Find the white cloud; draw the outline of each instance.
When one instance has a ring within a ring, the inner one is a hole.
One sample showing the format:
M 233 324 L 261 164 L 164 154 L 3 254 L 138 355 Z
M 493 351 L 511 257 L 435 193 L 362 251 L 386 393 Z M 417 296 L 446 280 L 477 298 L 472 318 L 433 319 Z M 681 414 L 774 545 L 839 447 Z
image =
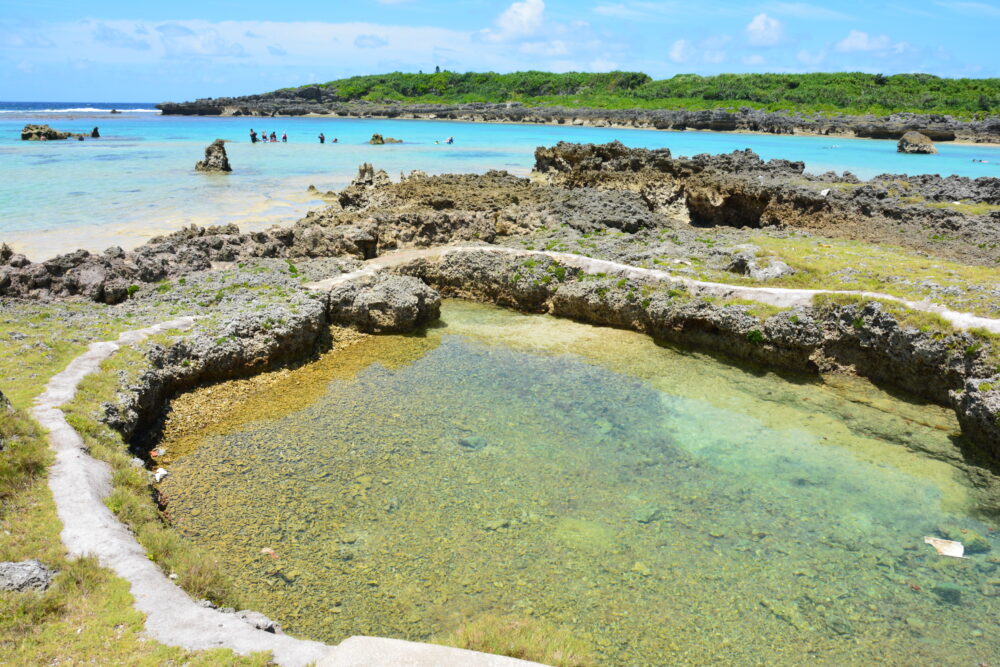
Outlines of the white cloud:
M 378 35 L 372 34 L 363 34 L 357 36 L 353 42 L 355 47 L 366 49 L 379 48 L 387 45 L 388 41 Z
M 765 12 L 755 16 L 745 28 L 748 40 L 751 45 L 758 46 L 772 46 L 781 41 L 783 30 L 783 25 L 779 20 L 769 16 Z
M 677 39 L 672 45 L 668 54 L 670 59 L 676 63 L 683 63 L 690 59 L 693 52 L 693 48 L 687 40 L 683 39 Z
M 891 39 L 888 35 L 884 34 L 876 36 L 872 36 L 865 32 L 857 30 L 851 30 L 845 38 L 836 44 L 836 50 L 843 52 L 858 52 L 883 51 L 892 47 L 892 43 Z
M 764 57 L 759 54 L 751 54 L 742 57 L 741 60 L 743 64 L 751 66 L 757 66 L 762 65 L 766 62 Z
M 703 52 L 702 58 L 704 62 L 712 64 L 717 64 L 726 60 L 726 52 L 719 50 L 708 50 Z
M 497 19 L 494 28 L 482 31 L 488 40 L 497 42 L 514 41 L 532 36 L 537 33 L 542 26 L 544 21 L 545 4 L 543 0 L 524 0 L 512 3 Z

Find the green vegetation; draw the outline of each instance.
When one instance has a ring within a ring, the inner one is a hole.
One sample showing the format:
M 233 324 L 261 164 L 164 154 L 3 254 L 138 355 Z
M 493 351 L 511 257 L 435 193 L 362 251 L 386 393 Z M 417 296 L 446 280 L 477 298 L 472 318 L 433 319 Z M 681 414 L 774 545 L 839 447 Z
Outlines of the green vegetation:
M 69 560 L 58 537 L 61 528 L 52 498 L 45 481 L 45 469 L 52 456 L 41 430 L 24 413 L 0 411 L 0 429 L 5 445 L 0 455 L 0 561 L 17 561 L 34 558 L 59 572 L 45 592 L 0 592 L 0 663 L 24 665 L 75 664 L 107 664 L 152 665 L 175 664 L 206 665 L 267 665 L 268 654 L 241 658 L 226 650 L 191 653 L 149 640 L 144 634 L 144 616 L 133 608 L 128 584 L 90 558 Z
M 1000 79 L 948 79 L 926 74 L 813 73 L 809 74 L 724 74 L 712 76 L 681 74 L 658 82 L 639 72 L 578 73 L 520 72 L 505 74 L 443 71 L 431 74 L 394 73 L 350 77 L 317 85 L 333 91 L 338 101 L 406 102 L 411 103 L 454 103 L 519 101 L 527 105 L 553 105 L 610 109 L 637 108 L 696 109 L 753 107 L 770 110 L 790 110 L 825 113 L 871 113 L 883 116 L 895 112 L 948 113 L 965 117 L 995 113 L 1000 106 Z

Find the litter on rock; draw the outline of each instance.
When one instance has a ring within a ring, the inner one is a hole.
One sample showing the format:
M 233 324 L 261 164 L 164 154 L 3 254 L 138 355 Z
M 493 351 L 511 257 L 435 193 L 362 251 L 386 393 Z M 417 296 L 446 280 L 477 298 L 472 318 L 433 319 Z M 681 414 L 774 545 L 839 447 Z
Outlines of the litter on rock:
M 938 554 L 958 558 L 965 558 L 964 553 L 964 545 L 960 542 L 933 537 L 924 536 L 924 543 L 934 547 Z

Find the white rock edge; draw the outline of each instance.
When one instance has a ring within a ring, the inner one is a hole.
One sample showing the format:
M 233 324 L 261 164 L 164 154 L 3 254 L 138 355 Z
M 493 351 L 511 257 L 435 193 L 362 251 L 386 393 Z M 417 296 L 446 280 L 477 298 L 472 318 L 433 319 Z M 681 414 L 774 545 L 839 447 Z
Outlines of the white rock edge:
M 49 444 L 57 456 L 47 478 L 63 528 L 60 536 L 71 557 L 91 556 L 129 582 L 135 608 L 146 615 L 145 631 L 155 641 L 192 651 L 225 648 L 244 655 L 254 652 L 271 651 L 277 664 L 293 667 L 314 664 L 330 667 L 374 666 L 425 667 L 438 666 L 513 667 L 537 664 L 520 660 L 442 646 L 375 637 L 352 637 L 336 646 L 274 634 L 254 628 L 233 615 L 200 606 L 150 561 L 130 530 L 115 517 L 103 501 L 111 491 L 111 470 L 108 464 L 88 456 L 81 437 L 68 423 L 60 407 L 73 398 L 80 382 L 122 346 L 139 343 L 150 336 L 173 329 L 190 330 L 196 318 L 184 317 L 121 334 L 116 341 L 96 342 L 49 381 L 44 392 L 36 398 L 30 414 L 48 431 Z
M 643 281 L 652 281 L 683 286 L 692 293 L 718 297 L 750 300 L 782 308 L 811 305 L 814 296 L 822 294 L 850 295 L 895 302 L 917 311 L 937 314 L 960 330 L 979 328 L 1000 335 L 1000 319 L 987 318 L 970 313 L 955 311 L 929 301 L 913 301 L 883 293 L 863 291 L 744 286 L 698 280 L 675 275 L 667 271 L 645 268 L 573 254 L 547 251 L 533 251 L 493 246 L 441 246 L 427 249 L 408 250 L 387 254 L 367 262 L 363 269 L 322 281 L 306 284 L 307 288 L 328 290 L 338 285 L 363 276 L 372 276 L 380 270 L 418 259 L 439 259 L 449 254 L 476 252 L 488 252 L 518 256 L 544 256 L 589 274 L 601 273 Z

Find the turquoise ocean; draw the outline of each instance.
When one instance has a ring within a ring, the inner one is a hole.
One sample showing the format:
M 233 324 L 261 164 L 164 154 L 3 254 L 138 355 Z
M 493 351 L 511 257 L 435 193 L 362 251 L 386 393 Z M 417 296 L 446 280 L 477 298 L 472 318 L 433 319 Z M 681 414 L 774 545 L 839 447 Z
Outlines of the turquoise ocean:
M 849 171 L 864 179 L 886 173 L 1000 177 L 1000 147 L 941 143 L 938 156 L 898 155 L 892 141 L 702 132 L 676 132 L 577 127 L 408 120 L 372 120 L 329 118 L 234 118 L 161 116 L 153 104 L 79 103 L 0 103 L 0 238 L 37 260 L 80 247 L 98 251 L 110 245 L 135 246 L 151 236 L 192 224 L 238 223 L 245 230 L 260 229 L 276 223 L 290 223 L 322 202 L 307 195 L 309 184 L 323 190 L 340 188 L 351 180 L 361 162 L 369 162 L 393 175 L 417 169 L 430 173 L 473 172 L 501 169 L 524 176 L 532 168 L 534 148 L 562 141 L 603 143 L 617 139 L 631 147 L 668 148 L 676 155 L 725 152 L 750 148 L 766 159 L 779 158 L 804 161 L 809 172 Z M 20 131 L 26 123 L 46 123 L 59 130 L 87 133 L 98 126 L 102 138 L 87 141 L 21 142 Z M 198 174 L 192 169 L 208 142 L 224 138 L 234 171 L 226 176 Z M 288 143 L 250 145 L 249 129 L 288 136 Z M 404 140 L 401 145 L 371 146 L 367 142 L 374 132 Z M 316 137 L 322 132 L 328 141 L 321 145 Z M 456 141 L 450 146 L 443 141 L 451 135 Z

